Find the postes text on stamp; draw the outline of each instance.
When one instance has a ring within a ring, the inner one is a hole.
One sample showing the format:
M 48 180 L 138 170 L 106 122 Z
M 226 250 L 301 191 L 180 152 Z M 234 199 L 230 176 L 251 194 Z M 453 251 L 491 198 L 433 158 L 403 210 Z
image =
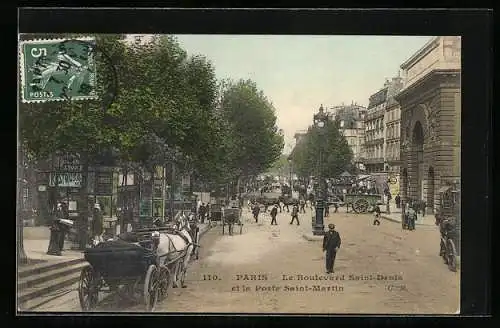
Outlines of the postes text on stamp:
M 20 43 L 21 86 L 22 101 L 26 103 L 37 102 L 97 99 L 96 80 L 96 70 L 95 53 L 96 43 L 94 38 L 79 38 L 71 39 L 28 40 Z

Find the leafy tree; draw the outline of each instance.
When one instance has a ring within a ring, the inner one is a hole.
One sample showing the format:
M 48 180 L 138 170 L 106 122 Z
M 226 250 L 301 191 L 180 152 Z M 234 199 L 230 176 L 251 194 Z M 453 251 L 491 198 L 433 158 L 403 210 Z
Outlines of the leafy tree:
M 201 55 L 189 56 L 180 46 L 175 37 L 165 35 L 156 37 L 146 45 L 133 45 L 129 47 L 128 54 L 133 60 L 129 64 L 129 74 L 127 80 L 137 92 L 133 92 L 126 96 L 127 100 L 123 102 L 124 107 L 122 111 L 136 120 L 127 120 L 129 124 L 136 126 L 143 140 L 135 143 L 139 147 L 134 151 L 140 153 L 150 164 L 163 162 L 174 153 L 180 153 L 176 161 L 182 171 L 191 171 L 198 179 L 211 180 L 223 175 L 224 171 L 218 164 L 222 161 L 225 153 L 220 151 L 220 145 L 226 138 L 226 128 L 221 118 L 216 112 L 217 82 L 212 64 Z
M 231 131 L 231 143 L 227 145 L 230 150 L 227 160 L 236 176 L 252 176 L 265 171 L 280 157 L 284 144 L 284 138 L 282 132 L 277 128 L 275 110 L 271 102 L 267 99 L 262 91 L 258 89 L 256 83 L 250 80 L 240 80 L 236 82 L 227 79 L 222 86 L 222 91 L 220 109 L 225 120 Z
M 109 94 L 112 90 L 109 86 L 118 83 L 114 73 L 124 67 L 123 63 L 125 46 L 121 41 L 124 35 L 98 35 L 96 39 L 97 49 L 96 53 L 97 77 L 97 90 L 100 100 L 58 102 L 39 103 L 33 104 L 19 103 L 19 113 L 20 135 L 24 152 L 29 160 L 34 161 L 46 158 L 50 155 L 59 152 L 71 153 L 81 155 L 82 163 L 84 168 L 82 174 L 82 185 L 86 186 L 87 166 L 94 156 L 116 144 L 118 135 L 107 119 L 109 114 L 105 111 L 109 103 Z M 25 40 L 44 38 L 71 38 L 78 37 L 78 35 L 64 34 L 55 35 L 23 34 L 20 39 Z M 83 204 L 87 204 L 86 188 L 81 188 Z M 87 214 L 87 206 L 81 206 L 81 217 L 85 218 Z M 19 248 L 23 250 L 22 239 Z M 116 89 L 124 85 L 123 80 L 121 84 Z
M 279 174 L 280 171 L 283 174 L 288 176 L 289 175 L 291 166 L 288 160 L 289 156 L 289 155 L 282 154 L 272 165 L 270 169 L 269 169 L 267 173 L 274 174 Z
M 329 120 L 324 128 L 310 127 L 303 139 L 294 149 L 291 156 L 295 171 L 302 177 L 307 177 L 320 174 L 325 177 L 334 177 L 351 168 L 351 164 L 353 156 L 352 151 L 348 144 L 346 139 L 341 132 L 339 122 Z

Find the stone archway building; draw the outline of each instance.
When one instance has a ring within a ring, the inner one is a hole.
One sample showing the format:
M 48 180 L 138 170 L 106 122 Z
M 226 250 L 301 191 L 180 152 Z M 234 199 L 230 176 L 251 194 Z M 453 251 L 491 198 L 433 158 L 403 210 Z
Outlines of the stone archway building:
M 461 125 L 460 48 L 460 37 L 435 37 L 401 66 L 405 75 L 405 85 L 403 89 L 395 98 L 401 105 L 401 176 L 407 175 L 401 182 L 401 196 L 404 202 L 408 199 L 421 200 L 425 201 L 427 205 L 427 213 L 432 213 L 438 204 L 439 198 L 438 192 L 439 188 L 450 183 L 456 183 L 460 181 L 460 131 Z

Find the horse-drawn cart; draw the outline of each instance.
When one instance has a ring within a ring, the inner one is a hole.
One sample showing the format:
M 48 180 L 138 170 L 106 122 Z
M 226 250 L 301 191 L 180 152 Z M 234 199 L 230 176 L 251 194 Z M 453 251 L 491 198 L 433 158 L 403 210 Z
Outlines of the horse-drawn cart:
M 142 298 L 147 311 L 153 311 L 158 303 L 166 298 L 169 289 L 176 276 L 189 248 L 166 253 L 159 248 L 160 240 L 160 231 L 167 232 L 173 232 L 173 227 L 162 227 L 164 228 L 144 229 L 133 232 L 123 233 L 119 238 L 103 242 L 92 248 L 87 248 L 84 252 L 84 258 L 90 264 L 82 269 L 78 288 L 80 304 L 83 311 L 91 311 L 97 307 L 99 300 L 99 292 L 114 292 L 120 290 L 125 292 L 127 296 L 136 300 Z M 182 267 L 183 272 L 180 279 L 183 285 L 185 271 Z
M 369 175 L 357 177 L 353 185 L 344 196 L 344 202 L 349 212 L 349 207 L 351 207 L 355 213 L 368 213 L 375 205 L 384 205 L 384 192 L 389 190 L 387 177 L 384 175 Z
M 229 235 L 233 235 L 233 229 L 235 224 L 240 226 L 238 227 L 240 227 L 239 233 L 242 234 L 243 223 L 241 221 L 241 216 L 242 210 L 239 208 L 224 208 L 223 210 L 222 225 L 222 231 L 223 235 L 225 232 L 225 228 L 227 225 Z
M 367 213 L 370 209 L 370 208 L 374 206 L 383 204 L 383 196 L 378 194 L 346 194 L 344 197 L 344 202 L 348 208 L 351 207 L 355 213 Z

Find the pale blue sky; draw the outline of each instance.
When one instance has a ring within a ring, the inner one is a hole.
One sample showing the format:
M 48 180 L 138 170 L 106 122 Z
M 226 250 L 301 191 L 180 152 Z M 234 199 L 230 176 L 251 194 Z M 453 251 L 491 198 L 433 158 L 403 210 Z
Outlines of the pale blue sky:
M 397 76 L 400 65 L 426 43 L 432 37 L 426 36 L 317 36 L 295 35 L 176 35 L 182 47 L 190 54 L 203 54 L 215 65 L 217 78 L 253 79 L 275 106 L 279 127 L 284 130 L 286 143 L 284 152 L 288 153 L 294 143 L 293 136 L 296 131 L 305 129 L 312 123 L 312 116 L 322 104 L 329 107 L 354 101 L 362 105 L 367 106 L 369 96 L 381 88 L 386 78 Z

